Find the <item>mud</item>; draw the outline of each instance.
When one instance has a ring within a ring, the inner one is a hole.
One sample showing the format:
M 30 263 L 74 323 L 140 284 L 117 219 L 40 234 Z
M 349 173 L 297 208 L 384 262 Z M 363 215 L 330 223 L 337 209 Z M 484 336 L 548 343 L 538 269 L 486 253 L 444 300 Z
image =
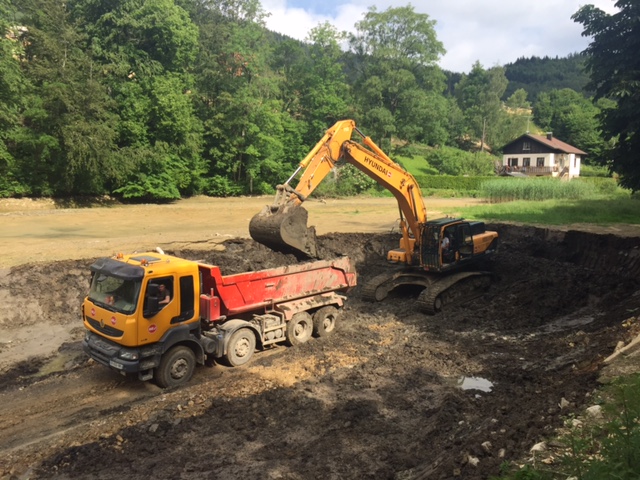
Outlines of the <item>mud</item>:
M 382 303 L 368 304 L 360 298 L 361 285 L 352 291 L 335 333 L 296 347 L 280 347 L 256 354 L 250 364 L 237 369 L 216 365 L 198 368 L 189 386 L 164 391 L 151 384 L 127 379 L 85 359 L 81 351 L 80 303 L 88 284 L 89 259 L 24 265 L 0 272 L 0 295 L 3 303 L 0 377 L 0 478 L 167 479 L 255 478 L 278 479 L 485 479 L 498 474 L 504 461 L 525 461 L 530 448 L 560 427 L 565 417 L 583 412 L 604 373 L 604 361 L 620 341 L 627 342 L 640 331 L 640 238 L 492 224 L 501 236 L 501 248 L 490 264 L 495 278 L 486 294 L 430 317 L 415 311 L 415 292 L 393 295 Z M 387 268 L 384 253 L 398 244 L 397 234 L 323 234 L 319 237 L 322 256 L 349 255 L 357 262 L 360 285 Z M 294 256 L 276 253 L 248 239 L 225 240 L 223 251 L 176 249 L 166 252 L 219 265 L 227 274 L 296 262 Z

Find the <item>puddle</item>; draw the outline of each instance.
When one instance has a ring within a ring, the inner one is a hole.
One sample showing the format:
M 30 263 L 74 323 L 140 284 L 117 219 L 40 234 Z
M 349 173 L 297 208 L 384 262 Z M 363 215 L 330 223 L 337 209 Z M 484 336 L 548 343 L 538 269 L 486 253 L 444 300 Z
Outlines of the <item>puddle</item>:
M 44 364 L 34 376 L 39 377 L 48 375 L 52 373 L 60 372 L 68 370 L 78 358 L 79 354 L 77 351 L 67 351 L 59 353 L 47 360 Z
M 460 377 L 457 381 L 460 388 L 464 390 L 478 390 L 484 392 L 491 392 L 493 387 L 493 383 L 486 379 L 479 377 Z

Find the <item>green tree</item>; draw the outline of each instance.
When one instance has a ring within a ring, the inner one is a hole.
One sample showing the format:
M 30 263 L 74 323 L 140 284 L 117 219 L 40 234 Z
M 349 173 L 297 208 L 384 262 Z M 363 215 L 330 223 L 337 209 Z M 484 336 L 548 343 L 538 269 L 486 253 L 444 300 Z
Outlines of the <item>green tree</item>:
M 507 115 L 503 107 L 501 99 L 506 89 L 508 82 L 505 76 L 503 67 L 496 67 L 486 70 L 477 61 L 468 75 L 463 75 L 455 88 L 455 96 L 459 106 L 464 113 L 467 129 L 467 133 L 472 139 L 480 141 L 481 149 L 498 147 L 507 142 L 508 136 L 505 132 L 504 125 L 507 119 Z
M 611 161 L 610 169 L 619 174 L 621 185 L 635 191 L 640 190 L 640 121 L 640 59 L 637 54 L 640 44 L 640 3 L 633 0 L 618 0 L 615 5 L 619 11 L 611 15 L 592 5 L 583 6 L 574 14 L 573 19 L 584 26 L 583 36 L 592 37 L 592 41 L 584 52 L 587 56 L 586 67 L 591 79 L 589 86 L 595 93 L 595 99 L 607 98 L 616 102 L 615 108 L 604 108 L 600 116 L 605 140 L 615 142 L 608 154 Z
M 504 105 L 506 115 L 504 117 L 501 128 L 501 134 L 499 138 L 502 143 L 496 146 L 501 146 L 516 138 L 524 133 L 529 131 L 532 116 L 531 105 L 527 100 L 527 92 L 523 89 L 518 89 L 507 99 Z
M 195 71 L 199 78 L 197 89 L 200 95 L 199 114 L 205 125 L 206 150 L 209 161 L 205 191 L 213 194 L 246 192 L 257 193 L 269 191 L 292 171 L 292 164 L 284 156 L 291 144 L 289 134 L 295 137 L 300 132 L 288 119 L 280 99 L 280 79 L 270 68 L 271 49 L 264 26 L 264 13 L 256 0 L 246 0 L 231 3 L 209 4 L 197 13 L 201 32 L 201 50 Z
M 26 95 L 22 121 L 28 128 L 22 130 L 16 138 L 15 156 L 20 159 L 19 176 L 30 185 L 30 193 L 36 195 L 103 194 L 117 167 L 113 161 L 114 119 L 110 111 L 111 105 L 105 86 L 101 84 L 84 35 L 72 17 L 69 5 L 52 0 L 26 0 L 20 7 L 27 29 L 26 46 L 23 67 L 32 87 Z
M 504 96 L 511 96 L 517 89 L 525 89 L 531 102 L 535 102 L 539 94 L 553 89 L 558 90 L 568 87 L 587 96 L 591 95 L 586 88 L 589 78 L 584 69 L 585 56 L 578 54 L 571 54 L 566 57 L 560 58 L 541 57 L 519 58 L 514 62 L 504 65 L 506 77 L 510 81 Z
M 541 93 L 533 109 L 534 119 L 537 124 L 546 131 L 552 132 L 558 138 L 585 151 L 589 154 L 588 159 L 592 161 L 603 161 L 599 156 L 603 153 L 604 143 L 600 131 L 600 123 L 597 118 L 600 112 L 599 108 L 581 94 L 570 89 L 562 89 Z
M 28 186 L 16 179 L 17 165 L 13 153 L 16 138 L 21 130 L 20 114 L 24 107 L 24 98 L 28 88 L 27 81 L 20 68 L 20 60 L 24 53 L 22 42 L 23 29 L 8 21 L 15 16 L 15 11 L 8 0 L 0 0 L 0 197 L 23 194 L 28 192 Z
M 128 198 L 168 200 L 178 198 L 183 194 L 191 194 L 200 191 L 200 177 L 205 168 L 202 156 L 202 125 L 196 114 L 193 97 L 195 81 L 191 72 L 198 52 L 198 29 L 185 10 L 170 0 L 128 0 L 113 3 L 94 0 L 74 0 L 74 15 L 85 27 L 94 58 L 106 73 L 105 81 L 117 106 L 117 140 L 119 167 L 118 176 L 113 183 L 114 191 Z
M 346 37 L 345 32 L 338 32 L 335 27 L 325 22 L 312 29 L 308 36 L 309 47 L 309 54 L 306 58 L 306 62 L 301 63 L 301 69 L 297 84 L 301 92 L 301 102 L 303 118 L 308 126 L 308 133 L 305 138 L 308 146 L 313 146 L 324 132 L 329 127 L 338 120 L 351 116 L 350 102 L 350 89 L 347 83 L 340 59 L 342 55 L 340 44 Z
M 362 20 L 356 24 L 356 32 L 350 36 L 349 42 L 352 50 L 355 75 L 354 94 L 361 111 L 362 122 L 383 148 L 390 148 L 392 135 L 404 141 L 427 140 L 434 143 L 442 141 L 442 116 L 443 102 L 434 101 L 444 90 L 444 76 L 435 63 L 445 51 L 435 32 L 435 23 L 428 15 L 416 13 L 412 6 L 387 8 L 385 12 L 379 12 L 372 6 Z

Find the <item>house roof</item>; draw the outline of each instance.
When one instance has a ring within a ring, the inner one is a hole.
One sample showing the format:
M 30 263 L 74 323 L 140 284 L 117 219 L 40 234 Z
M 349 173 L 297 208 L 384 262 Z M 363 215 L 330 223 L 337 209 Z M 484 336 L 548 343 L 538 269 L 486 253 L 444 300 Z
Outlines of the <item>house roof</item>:
M 503 147 L 504 148 L 524 138 L 529 138 L 554 150 L 560 151 L 564 153 L 572 153 L 576 154 L 587 155 L 587 153 L 577 148 L 554 137 L 549 138 L 549 136 L 537 135 L 529 134 L 525 134 L 513 141 Z

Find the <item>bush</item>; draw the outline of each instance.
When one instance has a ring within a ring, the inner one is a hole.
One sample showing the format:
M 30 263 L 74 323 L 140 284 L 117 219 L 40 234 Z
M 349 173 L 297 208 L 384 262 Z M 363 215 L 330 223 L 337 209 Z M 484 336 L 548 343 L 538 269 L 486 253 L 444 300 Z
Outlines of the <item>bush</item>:
M 418 175 L 416 180 L 424 194 L 426 191 L 435 189 L 440 190 L 451 190 L 468 196 L 469 192 L 476 192 L 480 190 L 483 184 L 488 181 L 497 178 L 494 176 L 458 176 L 436 175 Z
M 591 184 L 596 189 L 597 193 L 605 195 L 611 195 L 615 194 L 620 191 L 620 187 L 615 179 L 611 177 L 599 177 L 595 176 L 589 177 L 582 177 L 573 179 L 572 182 L 576 181 Z
M 173 182 L 171 176 L 165 173 L 157 175 L 148 175 L 140 173 L 133 179 L 124 186 L 114 190 L 114 194 L 121 195 L 123 199 L 127 200 L 144 201 L 168 201 L 177 200 L 181 198 L 180 192 Z
M 611 178 L 611 175 L 607 167 L 602 166 L 598 166 L 586 165 L 582 164 L 580 168 L 580 177 L 596 177 Z
M 203 194 L 214 197 L 229 197 L 242 195 L 243 191 L 242 187 L 230 181 L 228 178 L 217 175 L 204 179 Z
M 351 196 L 361 194 L 378 188 L 378 183 L 374 180 L 351 165 L 347 164 L 337 168 L 325 178 L 315 190 L 314 195 L 320 197 L 330 197 Z
M 440 147 L 442 148 L 434 149 L 427 153 L 426 159 L 429 164 L 438 170 L 441 174 L 452 175 L 486 176 L 492 174 L 494 170 L 494 165 L 496 161 L 500 161 L 500 159 L 485 152 L 469 152 L 451 147 Z

